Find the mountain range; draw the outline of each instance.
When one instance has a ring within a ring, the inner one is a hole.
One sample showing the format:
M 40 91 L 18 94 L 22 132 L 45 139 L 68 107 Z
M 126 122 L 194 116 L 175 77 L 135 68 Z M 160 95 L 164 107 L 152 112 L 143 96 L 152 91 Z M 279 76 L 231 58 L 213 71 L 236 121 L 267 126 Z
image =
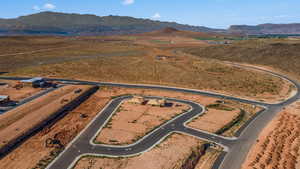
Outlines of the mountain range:
M 172 27 L 176 29 L 183 30 L 199 32 L 221 32 L 224 30 L 218 29 L 213 29 L 205 27 L 179 24 L 174 22 L 165 22 L 155 21 L 148 19 L 140 19 L 131 17 L 123 16 L 105 16 L 101 17 L 94 15 L 88 15 L 72 14 L 49 12 L 43 12 L 39 13 L 26 16 L 22 16 L 14 19 L 0 19 L 0 34 L 49 34 L 72 35 L 104 35 L 127 34 L 131 34 L 149 32 L 162 29 L 166 27 Z
M 0 19 L 0 35 L 20 35 L 24 34 L 57 35 L 108 35 L 131 34 L 144 33 L 162 29 L 167 27 L 171 27 L 180 30 L 199 32 L 231 33 L 238 34 L 300 34 L 300 24 L 266 24 L 254 26 L 242 25 L 236 25 L 232 26 L 228 29 L 215 29 L 202 26 L 195 26 L 180 24 L 173 22 L 164 22 L 147 19 L 142 19 L 124 16 L 106 16 L 100 17 L 100 16 L 84 14 L 85 15 L 51 12 L 42 12 L 40 13 L 34 14 L 11 19 Z
M 291 24 L 262 24 L 254 26 L 244 25 L 232 25 L 228 30 L 229 33 L 246 34 L 252 35 L 271 34 L 300 34 L 300 23 L 295 23 Z

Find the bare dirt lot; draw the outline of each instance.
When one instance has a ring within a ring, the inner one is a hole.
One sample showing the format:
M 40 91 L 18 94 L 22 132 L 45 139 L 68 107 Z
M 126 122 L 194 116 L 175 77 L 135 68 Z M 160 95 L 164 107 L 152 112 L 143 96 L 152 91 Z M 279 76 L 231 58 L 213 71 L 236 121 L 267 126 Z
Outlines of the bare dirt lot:
M 6 83 L 6 85 L 0 85 L 0 95 L 6 95 L 10 97 L 10 100 L 15 101 L 19 101 L 21 100 L 29 97 L 32 96 L 42 90 L 41 88 L 34 88 L 29 86 L 25 86 L 23 87 L 18 89 L 16 86 L 18 82 L 16 81 L 9 81 L 1 80 L 0 83 Z
M 103 97 L 99 91 L 93 95 L 86 101 L 80 105 L 75 109 L 67 114 L 64 118 L 60 120 L 50 127 L 46 128 L 42 131 L 28 139 L 21 145 L 9 154 L 0 160 L 0 168 L 21 169 L 44 168 L 49 161 L 54 158 L 53 153 L 57 151 L 56 148 L 45 147 L 45 143 L 46 139 L 56 137 L 64 147 L 84 128 L 87 124 L 105 105 L 110 99 L 110 97 Z M 81 116 L 85 114 L 85 117 Z
M 231 110 L 231 111 L 212 109 L 208 109 L 208 111 L 204 114 L 206 115 L 201 116 L 198 118 L 189 123 L 188 126 L 194 128 L 211 132 L 213 133 L 224 126 L 229 123 L 235 118 L 239 115 L 240 111 L 237 109 Z
M 243 169 L 274 169 L 272 168 L 281 169 L 298 169 L 300 166 L 300 138 L 299 140 L 300 132 L 300 113 L 299 115 L 300 107 L 300 102 L 298 101 L 293 104 L 277 115 L 275 119 L 274 118 L 263 131 L 260 135 L 258 139 L 256 144 L 252 147 L 244 164 L 243 165 Z
M 136 104 L 130 103 L 128 100 L 123 102 L 112 119 L 103 129 L 96 138 L 95 142 L 99 143 L 108 144 L 129 144 L 134 142 L 156 127 L 169 120 L 173 117 L 182 113 L 188 110 L 190 106 L 175 102 L 168 102 L 171 106 L 160 107 L 156 106 Z
M 234 136 L 235 132 L 247 121 L 255 114 L 263 108 L 259 107 L 256 107 L 249 104 L 242 103 L 234 101 L 230 101 L 226 100 L 223 104 L 219 104 L 217 100 L 210 100 L 212 101 L 205 104 L 199 102 L 205 106 L 206 106 L 206 110 L 205 114 L 194 119 L 191 122 L 187 123 L 187 126 L 193 128 L 219 134 L 230 137 Z M 235 123 L 232 122 L 235 120 Z M 242 109 L 244 112 L 243 114 Z M 209 101 L 209 99 L 206 100 Z
M 226 101 L 225 104 L 218 104 L 219 99 L 215 98 L 198 95 L 176 92 L 172 92 L 161 90 L 136 89 L 124 88 L 115 88 L 107 87 L 102 89 L 103 94 L 110 96 L 115 96 L 127 94 L 134 94 L 148 96 L 159 96 L 163 97 L 176 98 L 180 99 L 193 101 L 207 107 L 207 110 L 205 114 L 195 119 L 187 125 L 195 128 L 212 132 L 219 130 L 223 127 L 229 123 L 236 117 L 240 115 L 240 108 L 246 111 L 244 118 L 232 127 L 232 130 L 225 131 L 224 135 L 229 136 L 233 136 L 235 131 L 236 131 L 250 118 L 257 112 L 262 109 L 258 107 L 254 107 L 251 105 L 238 102 L 230 101 Z
M 90 86 L 65 86 L 56 90 L 19 107 L 5 113 L 0 116 L 0 147 L 3 146 L 10 141 L 15 139 L 33 128 L 38 124 L 42 122 L 49 117 L 63 106 L 70 102 L 81 94 L 73 92 L 80 89 L 84 92 L 90 88 Z
M 205 154 L 202 156 L 201 157 L 194 169 L 208 169 L 212 168 L 213 165 L 215 161 L 218 157 L 220 155 L 220 151 L 213 149 L 210 149 L 206 150 Z
M 202 145 L 204 142 L 190 136 L 185 136 L 178 134 L 174 134 L 170 136 L 164 141 L 157 146 L 149 151 L 138 156 L 130 158 L 104 158 L 86 157 L 81 159 L 76 165 L 75 169 L 87 169 L 85 168 L 94 169 L 100 169 L 98 168 L 107 169 L 142 169 L 140 168 L 147 169 L 179 169 L 182 167 L 193 151 L 198 151 L 198 147 Z
M 195 95 L 191 94 L 157 90 L 135 89 L 105 87 L 103 88 L 90 97 L 90 98 L 75 109 L 67 114 L 64 118 L 60 120 L 52 126 L 43 130 L 26 141 L 16 149 L 4 158 L 0 160 L 0 168 L 21 169 L 42 168 L 52 159 L 56 156 L 50 155 L 57 150 L 54 148 L 45 148 L 45 139 L 56 137 L 64 146 L 68 144 L 87 124 L 96 114 L 100 112 L 104 107 L 113 97 L 126 94 L 134 94 L 148 96 L 157 96 L 175 98 L 184 99 L 194 101 L 199 103 L 203 105 L 208 105 L 214 103 L 218 99 Z M 173 146 L 170 148 L 170 152 L 176 152 L 178 147 L 179 147 L 185 144 L 180 143 L 179 146 L 174 146 L 174 150 L 171 150 Z M 165 156 L 164 159 L 168 161 L 168 156 Z M 82 118 L 82 114 L 88 117 Z M 181 147 L 179 151 L 187 151 L 182 149 Z M 185 138 L 183 142 L 186 142 Z M 181 157 L 180 160 L 184 160 Z

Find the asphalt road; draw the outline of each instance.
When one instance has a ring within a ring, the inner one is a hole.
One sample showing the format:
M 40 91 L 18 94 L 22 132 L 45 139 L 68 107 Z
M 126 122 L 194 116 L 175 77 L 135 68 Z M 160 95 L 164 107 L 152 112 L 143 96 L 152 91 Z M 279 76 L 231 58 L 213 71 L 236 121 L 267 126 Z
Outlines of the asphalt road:
M 114 100 L 100 113 L 97 116 L 65 149 L 47 168 L 50 169 L 60 169 L 71 168 L 81 156 L 86 155 L 106 156 L 117 157 L 124 156 L 122 157 L 130 156 L 142 153 L 150 149 L 169 135 L 174 132 L 184 133 L 206 140 L 216 143 L 224 147 L 224 151 L 215 162 L 213 169 L 240 169 L 241 166 L 246 157 L 248 152 L 262 130 L 274 116 L 286 106 L 294 102 L 300 98 L 300 93 L 298 92 L 292 97 L 279 103 L 271 104 L 224 95 L 215 93 L 190 89 L 151 85 L 127 84 L 112 83 L 90 82 L 86 81 L 62 79 L 47 79 L 49 80 L 60 81 L 70 84 L 92 85 L 125 87 L 130 88 L 137 88 L 156 89 L 183 92 L 233 100 L 257 105 L 265 107 L 264 111 L 258 114 L 244 125 L 238 132 L 237 139 L 231 138 L 227 138 L 210 133 L 189 128 L 184 126 L 184 122 L 185 122 L 194 117 L 201 114 L 203 110 L 202 106 L 189 101 L 173 99 L 168 99 L 171 100 L 180 102 L 191 105 L 192 109 L 188 112 L 169 121 L 145 136 L 134 144 L 126 146 L 96 145 L 91 141 L 113 114 L 114 110 L 117 108 L 121 101 L 129 97 L 129 96 L 118 98 Z M 282 75 L 275 73 L 247 66 L 235 65 L 236 66 L 260 70 L 290 81 L 292 82 L 299 91 L 300 87 L 299 83 Z M 21 80 L 28 78 L 8 77 L 0 77 L 0 79 Z
M 6 112 L 16 108 L 27 103 L 36 99 L 47 94 L 48 93 L 53 91 L 63 86 L 64 85 L 60 85 L 56 88 L 48 88 L 44 90 L 40 91 L 40 92 L 30 97 L 24 99 L 16 103 L 16 104 L 12 106 L 4 107 L 5 108 L 4 110 L 0 110 L 0 115 L 5 113 Z
M 98 115 L 79 136 L 66 149 L 48 168 L 51 169 L 62 169 L 70 167 L 71 169 L 79 157 L 86 155 L 108 156 L 115 157 L 121 156 L 126 157 L 136 155 L 146 151 L 150 149 L 172 133 L 177 132 L 185 133 L 210 141 L 212 141 L 222 146 L 226 149 L 226 145 L 231 144 L 234 140 L 215 135 L 211 135 L 210 133 L 200 131 L 188 128 L 184 126 L 184 123 L 192 118 L 200 115 L 204 112 L 204 108 L 200 105 L 196 103 L 188 101 L 176 99 L 167 98 L 167 101 L 173 101 L 178 102 L 189 105 L 192 108 L 187 112 L 182 114 L 163 124 L 151 132 L 146 135 L 141 139 L 135 143 L 125 146 L 117 146 L 98 144 L 94 144 L 93 141 L 97 135 L 97 134 L 108 121 L 117 109 L 120 104 L 123 100 L 131 98 L 133 96 L 123 96 L 115 99 L 111 101 L 109 105 L 100 113 Z M 155 96 L 150 98 L 156 98 Z

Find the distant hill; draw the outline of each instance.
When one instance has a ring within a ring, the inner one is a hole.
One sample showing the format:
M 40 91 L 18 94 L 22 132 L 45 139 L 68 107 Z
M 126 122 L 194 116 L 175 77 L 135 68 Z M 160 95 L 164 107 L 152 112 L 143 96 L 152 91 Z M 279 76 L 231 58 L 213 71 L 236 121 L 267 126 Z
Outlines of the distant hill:
M 147 19 L 143 19 L 124 16 L 106 16 L 100 17 L 100 16 L 84 14 L 85 15 L 51 12 L 43 12 L 39 13 L 20 17 L 13 19 L 0 19 L 0 35 L 40 34 L 43 35 L 47 34 L 56 35 L 107 35 L 130 34 L 134 34 L 157 31 L 167 28 L 172 28 L 176 30 L 187 31 L 210 33 L 246 34 L 300 34 L 300 24 L 263 24 L 255 26 L 243 25 L 233 25 L 228 30 L 224 29 L 214 29 L 202 26 L 194 26 L 181 24 L 173 22 L 164 22 Z M 164 30 L 172 33 L 174 30 L 168 29 L 170 30 Z
M 175 36 L 188 37 L 193 38 L 202 37 L 202 38 L 216 36 L 222 35 L 219 33 L 213 32 L 198 32 L 182 30 L 179 30 L 172 27 L 167 27 L 165 28 L 160 30 L 149 32 L 148 32 L 141 34 L 138 35 L 142 36 Z M 222 34 L 224 37 L 225 35 Z
M 295 23 L 293 24 L 263 24 L 255 26 L 243 25 L 235 25 L 231 26 L 228 30 L 229 33 L 246 34 L 253 35 L 253 34 L 257 35 L 264 34 L 300 34 L 300 23 Z
M 149 32 L 162 29 L 166 27 L 171 27 L 175 29 L 199 32 L 223 32 L 226 30 L 218 29 L 213 29 L 205 27 L 199 26 L 193 26 L 180 24 L 173 22 L 165 22 L 155 21 L 148 19 L 139 19 L 131 17 L 121 16 L 105 16 L 101 17 L 94 15 L 89 15 L 71 14 L 51 12 L 43 12 L 39 13 L 26 16 L 22 16 L 15 19 L 0 19 L 0 34 L 8 35 L 11 34 L 47 34 L 70 35 L 105 35 L 128 34 L 133 34 L 140 33 Z

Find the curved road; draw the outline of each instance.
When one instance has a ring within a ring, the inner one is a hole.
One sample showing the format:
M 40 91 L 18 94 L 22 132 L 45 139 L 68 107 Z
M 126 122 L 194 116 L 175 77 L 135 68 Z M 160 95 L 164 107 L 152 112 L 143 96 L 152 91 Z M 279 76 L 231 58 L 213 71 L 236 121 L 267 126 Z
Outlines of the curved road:
M 299 94 L 300 85 L 299 83 L 282 75 L 272 72 L 249 66 L 244 66 L 236 64 L 232 64 L 236 66 L 253 69 L 266 72 L 289 81 L 294 84 L 298 90 L 296 94 L 287 100 L 275 104 L 271 104 L 224 95 L 211 92 L 190 89 L 171 87 L 152 85 L 130 84 L 110 83 L 92 82 L 76 80 L 60 79 L 49 79 L 47 80 L 59 81 L 68 84 L 93 85 L 125 87 L 130 88 L 137 88 L 156 89 L 183 92 L 233 100 L 265 107 L 264 111 L 259 113 L 247 122 L 236 134 L 237 138 L 227 138 L 210 133 L 189 128 L 184 125 L 185 122 L 201 114 L 204 110 L 202 106 L 196 103 L 188 101 L 168 98 L 168 100 L 176 101 L 190 105 L 193 108 L 188 112 L 183 114 L 169 121 L 150 133 L 134 144 L 126 146 L 121 146 L 99 145 L 93 144 L 92 140 L 110 118 L 119 105 L 124 99 L 127 99 L 131 96 L 120 97 L 111 101 L 96 117 L 65 149 L 52 163 L 48 165 L 47 169 L 62 169 L 71 168 L 82 155 L 102 155 L 115 157 L 124 156 L 130 156 L 142 153 L 148 150 L 157 144 L 173 132 L 179 132 L 194 136 L 204 140 L 213 142 L 223 146 L 224 151 L 216 161 L 213 167 L 215 169 L 240 169 L 241 166 L 246 157 L 248 152 L 262 130 L 274 116 L 286 106 L 294 102 L 300 98 L 300 92 Z M 0 79 L 13 80 L 20 80 L 27 79 L 29 78 L 7 77 L 0 77 Z
M 96 116 L 94 120 L 85 128 L 84 132 L 79 134 L 79 135 L 66 149 L 48 168 L 55 169 L 72 168 L 78 159 L 79 158 L 85 155 L 105 156 L 114 157 L 127 157 L 136 155 L 146 151 L 150 149 L 171 134 L 171 133 L 176 132 L 186 133 L 200 138 L 209 141 L 213 141 L 227 149 L 226 145 L 230 145 L 235 139 L 228 139 L 224 137 L 215 135 L 205 132 L 203 132 L 185 127 L 184 123 L 194 117 L 201 115 L 205 109 L 200 105 L 194 102 L 176 99 L 166 98 L 169 101 L 178 102 L 189 105 L 191 108 L 188 112 L 184 113 L 161 125 L 157 128 L 145 136 L 136 143 L 124 146 L 108 145 L 98 144 L 94 144 L 93 141 L 97 135 L 97 134 L 108 121 L 117 109 L 120 104 L 123 100 L 131 98 L 133 96 L 123 96 L 112 100 L 104 110 Z M 153 98 L 158 98 L 156 97 L 150 97 Z

